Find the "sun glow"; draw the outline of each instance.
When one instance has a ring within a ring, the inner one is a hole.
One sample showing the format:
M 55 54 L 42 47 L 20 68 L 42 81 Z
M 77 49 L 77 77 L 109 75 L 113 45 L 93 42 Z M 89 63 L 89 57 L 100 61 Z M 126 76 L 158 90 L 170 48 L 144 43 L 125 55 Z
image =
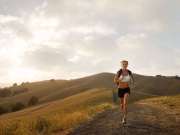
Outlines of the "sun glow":
M 9 77 L 12 83 L 13 82 L 21 82 L 22 80 L 29 81 L 35 80 L 37 73 L 37 71 L 33 69 L 25 68 L 19 68 L 18 67 L 11 69 L 11 71 L 9 73 Z

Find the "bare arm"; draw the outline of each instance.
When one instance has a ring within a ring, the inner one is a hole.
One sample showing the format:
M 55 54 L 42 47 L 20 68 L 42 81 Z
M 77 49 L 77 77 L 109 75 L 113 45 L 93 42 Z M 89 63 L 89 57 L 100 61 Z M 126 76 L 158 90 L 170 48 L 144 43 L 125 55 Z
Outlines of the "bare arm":
M 117 74 L 114 76 L 114 83 L 118 83 L 121 82 L 122 78 L 123 80 L 123 75 L 120 79 Z
M 118 83 L 118 80 L 117 73 L 114 77 L 114 83 Z

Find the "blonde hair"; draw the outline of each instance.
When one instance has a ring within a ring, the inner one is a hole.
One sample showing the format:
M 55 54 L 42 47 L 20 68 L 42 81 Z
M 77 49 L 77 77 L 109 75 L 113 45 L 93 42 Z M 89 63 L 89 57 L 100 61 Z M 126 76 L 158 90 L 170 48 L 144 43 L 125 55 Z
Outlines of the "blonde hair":
M 124 62 L 128 64 L 128 61 L 126 60 L 122 60 L 121 63 L 125 63 Z

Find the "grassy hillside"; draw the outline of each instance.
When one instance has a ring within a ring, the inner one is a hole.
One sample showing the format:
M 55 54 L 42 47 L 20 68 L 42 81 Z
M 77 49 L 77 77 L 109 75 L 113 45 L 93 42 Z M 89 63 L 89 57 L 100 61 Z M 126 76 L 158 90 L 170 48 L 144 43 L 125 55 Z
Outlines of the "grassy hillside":
M 56 101 L 43 104 L 16 112 L 3 115 L 0 116 L 0 135 L 11 135 L 9 134 L 18 135 L 38 135 L 39 133 L 43 133 L 50 134 L 54 132 L 56 132 L 60 130 L 64 131 L 69 129 L 88 119 L 89 119 L 95 114 L 104 110 L 112 107 L 111 94 L 109 90 L 105 89 L 92 89 L 92 90 L 84 92 L 59 100 Z
M 0 98 L 0 105 L 4 105 L 6 106 L 15 102 L 21 102 L 25 104 L 27 104 L 27 103 L 32 96 L 37 96 L 39 99 L 39 103 L 43 103 L 56 100 L 65 98 L 72 95 L 97 88 L 106 88 L 110 90 L 111 91 L 112 89 L 116 89 L 116 86 L 114 85 L 112 79 L 113 81 L 114 74 L 110 73 L 101 73 L 94 75 L 72 80 L 49 80 L 37 82 L 29 83 L 25 83 L 22 85 L 14 87 L 11 87 L 12 90 L 17 90 L 21 88 L 26 88 L 29 90 L 27 91 L 10 97 Z M 135 78 L 135 86 L 132 90 L 133 95 L 132 99 L 134 100 L 138 100 L 139 98 L 143 98 L 150 97 L 154 95 L 172 95 L 178 93 L 180 93 L 180 81 L 179 79 L 164 77 L 143 76 L 143 75 L 134 74 Z
M 178 119 L 180 119 L 180 94 L 172 96 L 162 96 L 158 97 L 150 98 L 143 100 L 144 103 L 149 103 L 147 104 L 151 105 L 163 108 L 173 114 L 173 113 L 178 114 Z M 167 111 L 166 112 L 167 114 Z
M 112 90 L 117 92 L 117 88 L 113 83 L 114 74 L 110 73 L 102 73 L 94 75 L 85 77 L 77 79 L 69 80 L 49 80 L 37 82 L 29 83 L 24 83 L 23 85 L 11 87 L 11 91 L 16 91 L 21 88 L 27 88 L 28 90 L 24 92 L 8 97 L 0 97 L 0 104 L 5 106 L 13 103 L 19 101 L 26 104 L 31 96 L 37 96 L 39 99 L 39 104 L 16 112 L 0 115 L 0 135 L 37 135 L 40 133 L 44 133 L 49 134 L 61 131 L 66 131 L 91 118 L 95 114 L 109 108 L 113 107 L 112 100 Z M 175 78 L 161 77 L 145 76 L 134 74 L 135 80 L 135 87 L 131 89 L 130 103 L 138 100 L 147 98 L 160 96 L 165 95 L 172 95 L 180 93 L 180 80 Z
M 180 93 L 180 80 L 175 78 L 176 77 L 159 77 L 149 76 L 145 76 L 135 75 L 135 78 L 136 82 L 134 90 L 139 92 L 143 92 L 155 95 L 174 95 Z
M 82 78 L 78 79 L 70 80 L 60 80 L 50 81 L 52 80 L 38 82 L 28 83 L 20 86 L 14 87 L 12 87 L 13 90 L 21 88 L 27 88 L 30 90 L 29 91 L 13 96 L 4 98 L 0 98 L 0 104 L 9 104 L 15 102 L 20 101 L 26 104 L 27 104 L 27 102 L 30 98 L 32 96 L 36 96 L 39 98 L 40 102 L 40 103 L 45 102 L 51 101 L 64 98 L 81 92 L 89 90 L 95 88 L 110 88 L 114 85 L 113 84 L 112 80 L 113 74 L 107 73 L 104 74 L 99 74 Z

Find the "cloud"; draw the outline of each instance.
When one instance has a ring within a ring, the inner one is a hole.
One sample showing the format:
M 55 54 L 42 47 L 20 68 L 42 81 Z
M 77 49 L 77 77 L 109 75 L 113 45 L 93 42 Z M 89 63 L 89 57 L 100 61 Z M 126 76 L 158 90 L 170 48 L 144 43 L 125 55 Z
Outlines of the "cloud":
M 131 35 L 133 34 L 128 34 L 124 36 L 119 38 L 117 41 L 117 45 L 119 48 L 121 53 L 122 59 L 127 59 L 130 61 L 130 65 L 132 65 L 132 69 L 138 73 L 142 74 L 141 73 L 143 72 L 150 75 L 154 75 L 159 73 L 161 74 L 172 75 L 179 74 L 177 63 L 179 63 L 178 60 L 179 55 L 180 57 L 180 53 L 178 53 L 177 49 L 173 49 L 172 47 L 162 45 L 158 45 L 149 35 L 140 33 L 142 34 L 137 34 Z M 173 66 L 169 63 L 174 63 Z
M 9 1 L 5 0 L 1 0 L 0 3 L 0 13 L 5 15 L 9 15 L 9 14 L 17 16 L 20 15 L 27 13 L 30 13 L 34 11 L 35 7 L 39 6 L 40 5 L 45 1 L 43 0 L 34 0 L 30 1 L 18 0 Z
M 12 16 L 9 16 L 1 15 L 0 20 L 1 24 L 0 22 L 0 27 L 2 31 L 9 31 L 9 33 L 11 33 L 18 37 L 20 37 L 24 39 L 28 39 L 31 38 L 32 34 L 30 30 L 26 25 L 26 23 L 24 19 L 24 18 Z
M 74 0 L 41 0 L 25 2 L 21 0 L 14 0 L 13 2 L 3 1 L 0 2 L 0 45 L 1 43 L 0 59 L 1 65 L 0 69 L 1 81 L 7 80 L 15 81 L 19 73 L 25 73 L 30 74 L 26 77 L 22 75 L 16 81 L 33 80 L 33 77 L 38 75 L 38 79 L 55 78 L 63 78 L 78 77 L 105 71 L 114 72 L 119 68 L 119 61 L 123 59 L 128 59 L 130 63 L 129 68 L 138 73 L 150 75 L 161 74 L 171 75 L 174 74 L 180 74 L 179 70 L 180 66 L 179 59 L 180 55 L 179 38 L 179 25 L 180 23 L 178 15 L 180 2 L 177 0 L 172 1 L 164 0 L 151 1 L 137 0 L 132 1 L 130 0 L 80 0 L 72 1 Z M 19 6 L 20 1 L 23 6 Z
M 68 65 L 68 61 L 66 60 L 74 53 L 70 54 L 68 50 L 68 54 L 66 49 L 54 48 L 47 46 L 42 46 L 37 49 L 33 51 L 27 51 L 25 56 L 24 57 L 22 64 L 22 66 L 24 65 L 36 68 L 40 70 L 50 70 L 57 66 L 59 66 L 61 68 L 65 68 L 65 65 Z

